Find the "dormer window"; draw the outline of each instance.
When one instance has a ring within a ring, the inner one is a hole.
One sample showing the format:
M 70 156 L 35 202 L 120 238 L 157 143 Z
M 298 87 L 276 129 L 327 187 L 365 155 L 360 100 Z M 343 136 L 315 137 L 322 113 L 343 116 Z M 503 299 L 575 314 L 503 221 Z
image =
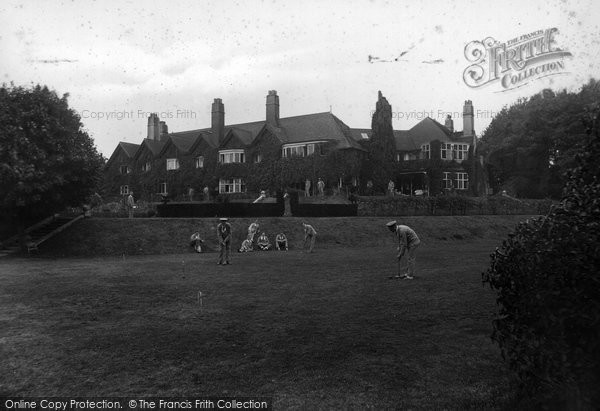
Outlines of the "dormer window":
M 179 160 L 176 158 L 168 158 L 166 164 L 166 169 L 169 170 L 178 170 L 180 165 L 179 164 Z
M 244 150 L 223 150 L 219 152 L 219 161 L 221 164 L 238 163 L 245 163 L 245 157 Z

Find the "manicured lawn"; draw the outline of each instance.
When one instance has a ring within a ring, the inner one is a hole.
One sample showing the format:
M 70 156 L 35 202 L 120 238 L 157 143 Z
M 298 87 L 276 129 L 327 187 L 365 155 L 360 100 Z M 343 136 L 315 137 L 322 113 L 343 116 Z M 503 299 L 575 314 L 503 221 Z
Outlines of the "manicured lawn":
M 328 248 L 309 256 L 298 251 L 234 254 L 232 266 L 216 266 L 216 254 L 191 254 L 53 260 L 42 258 L 0 260 L 0 395 L 77 395 L 81 396 L 126 395 L 166 396 L 227 395 L 274 396 L 275 409 L 450 408 L 502 408 L 511 401 L 507 369 L 489 337 L 495 302 L 490 290 L 482 287 L 480 274 L 488 262 L 496 240 L 430 242 L 418 255 L 418 278 L 412 281 L 388 280 L 388 276 L 395 273 L 394 248 Z M 203 293 L 202 307 L 197 303 L 198 290 Z

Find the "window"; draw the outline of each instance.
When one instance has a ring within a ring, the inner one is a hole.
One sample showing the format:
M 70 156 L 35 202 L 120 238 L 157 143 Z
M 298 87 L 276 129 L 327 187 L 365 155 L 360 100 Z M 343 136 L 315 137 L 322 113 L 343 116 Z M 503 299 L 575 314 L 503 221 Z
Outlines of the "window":
M 453 153 L 454 154 L 454 158 L 458 160 L 466 160 L 468 157 L 469 145 L 467 144 L 455 144 L 455 145 Z
M 468 156 L 469 144 L 461 144 L 441 143 L 441 158 L 448 160 L 466 160 Z
M 204 157 L 202 156 L 197 156 L 195 160 L 195 167 L 198 168 L 203 168 L 204 166 Z
M 128 174 L 130 173 L 130 169 L 129 166 L 125 165 L 121 165 L 120 168 L 120 174 Z
M 167 189 L 167 183 L 165 182 L 159 184 L 159 194 L 166 195 L 168 194 Z
M 421 153 L 422 159 L 430 159 L 430 146 L 429 144 L 425 144 L 421 146 Z
M 312 142 L 314 143 L 300 144 L 290 144 L 282 146 L 282 157 L 286 158 L 295 157 L 293 156 L 305 157 L 318 153 L 323 156 L 325 152 L 324 148 L 324 144 L 320 144 L 323 142 Z
M 245 186 L 241 178 L 235 178 L 233 179 L 219 179 L 219 193 L 241 193 L 245 191 Z
M 263 155 L 260 153 L 256 153 L 254 157 L 254 163 L 258 163 L 262 162 L 263 158 Z
M 297 156 L 304 157 L 305 155 L 305 150 L 306 146 L 292 146 L 290 147 L 285 147 L 283 152 L 283 156 L 286 157 L 292 157 Z
M 179 168 L 179 160 L 176 158 L 169 158 L 167 159 L 166 168 L 168 170 L 178 170 Z
M 364 139 L 369 139 L 368 134 L 366 133 L 361 133 L 361 137 Z
M 468 174 L 466 173 L 457 173 L 457 189 L 464 190 L 468 189 Z
M 143 172 L 147 172 L 151 170 L 151 163 L 152 162 L 148 161 L 143 164 L 142 165 L 142 170 Z
M 128 185 L 122 185 L 124 186 L 120 186 L 120 194 L 123 195 L 129 194 L 129 189 Z
M 234 163 L 244 163 L 245 159 L 244 150 L 229 150 L 227 151 L 223 151 L 219 152 L 219 162 L 223 164 Z
M 453 188 L 453 184 L 452 177 L 450 172 L 444 172 L 443 175 L 443 188 L 446 189 L 451 189 Z
M 453 156 L 452 149 L 452 144 L 448 143 L 442 143 L 441 146 L 441 159 L 443 159 L 452 160 Z
M 397 153 L 396 157 L 396 161 L 398 162 L 402 161 L 406 161 L 415 160 L 414 155 L 413 155 L 409 153 Z

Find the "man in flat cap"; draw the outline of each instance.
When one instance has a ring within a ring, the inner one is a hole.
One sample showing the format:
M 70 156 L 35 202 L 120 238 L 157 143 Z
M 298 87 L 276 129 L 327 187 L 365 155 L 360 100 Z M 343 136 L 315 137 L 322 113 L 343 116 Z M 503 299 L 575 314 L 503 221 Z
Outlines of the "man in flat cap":
M 231 248 L 231 236 L 232 230 L 227 218 L 220 218 L 219 221 L 220 221 L 217 227 L 217 239 L 219 243 L 219 259 L 218 264 L 230 264 L 229 260 L 229 256 Z
M 399 242 L 397 260 L 398 258 L 398 275 L 389 278 L 392 278 L 412 280 L 414 276 L 416 257 L 416 250 L 420 244 L 420 240 L 414 230 L 407 226 L 399 224 L 395 221 L 389 221 L 386 225 L 391 232 L 395 233 Z M 406 270 L 402 269 L 403 266 L 402 261 L 406 261 Z M 403 276 L 400 272 L 404 272 Z

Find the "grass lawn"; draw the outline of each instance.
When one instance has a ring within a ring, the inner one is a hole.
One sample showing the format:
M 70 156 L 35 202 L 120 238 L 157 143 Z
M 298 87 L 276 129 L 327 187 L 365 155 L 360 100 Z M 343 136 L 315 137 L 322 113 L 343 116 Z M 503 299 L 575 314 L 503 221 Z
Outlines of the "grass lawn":
M 216 254 L 191 254 L 97 258 L 42 259 L 0 259 L 0 395 L 159 396 L 230 395 L 273 396 L 275 409 L 502 408 L 511 402 L 509 374 L 489 336 L 495 303 L 491 290 L 482 287 L 480 276 L 497 241 L 479 240 L 425 243 L 417 259 L 417 278 L 412 281 L 388 280 L 395 271 L 395 247 L 319 249 L 311 256 L 298 251 L 233 254 L 232 266 L 216 266 Z M 196 303 L 199 289 L 204 295 L 202 308 Z

